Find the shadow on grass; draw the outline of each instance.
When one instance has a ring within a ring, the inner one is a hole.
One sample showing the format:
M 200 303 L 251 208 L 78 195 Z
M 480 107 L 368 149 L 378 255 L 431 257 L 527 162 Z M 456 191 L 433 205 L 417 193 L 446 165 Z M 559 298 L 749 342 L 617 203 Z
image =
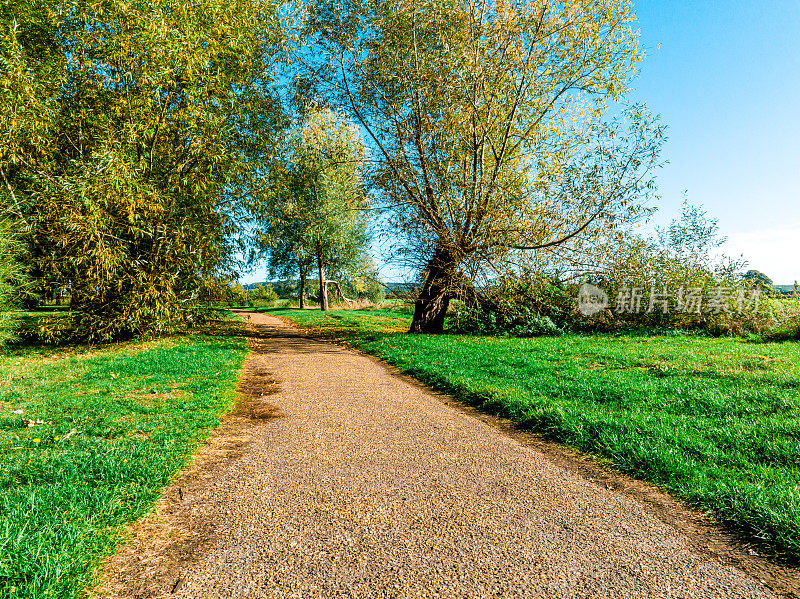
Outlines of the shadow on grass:
M 52 318 L 53 312 L 57 312 L 65 318 L 67 311 L 59 311 L 28 313 L 17 315 L 13 324 L 5 330 L 6 338 L 4 342 L 0 338 L 0 349 L 6 357 L 19 357 L 37 355 L 45 357 L 57 354 L 91 351 L 102 348 L 112 348 L 142 341 L 152 341 L 171 337 L 178 338 L 190 338 L 194 336 L 204 336 L 229 339 L 231 348 L 239 346 L 235 339 L 252 335 L 252 333 L 247 331 L 242 322 L 231 319 L 212 319 L 182 330 L 146 337 L 142 339 L 136 336 L 101 343 L 77 340 L 70 338 L 62 340 L 55 339 L 45 341 L 37 337 L 33 331 L 42 315 Z

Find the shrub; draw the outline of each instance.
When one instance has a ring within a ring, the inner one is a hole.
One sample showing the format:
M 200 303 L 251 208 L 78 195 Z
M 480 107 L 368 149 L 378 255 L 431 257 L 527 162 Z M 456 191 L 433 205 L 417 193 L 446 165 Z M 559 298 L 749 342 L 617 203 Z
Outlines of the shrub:
M 464 304 L 457 312 L 450 332 L 466 334 L 521 337 L 554 336 L 563 334 L 564 330 L 555 324 L 549 316 L 538 314 L 529 306 L 512 301 L 507 298 L 501 298 L 496 301 L 484 301 L 481 305 L 473 306 Z
M 700 331 L 714 335 L 738 335 L 763 332 L 773 321 L 768 304 L 771 291 L 768 277 L 754 270 L 741 274 L 746 263 L 740 258 L 730 258 L 718 253 L 726 239 L 719 234 L 717 221 L 708 217 L 706 212 L 685 202 L 680 217 L 654 237 L 643 237 L 630 232 L 619 232 L 603 247 L 591 281 L 607 293 L 612 307 L 608 310 L 580 319 L 579 328 L 588 331 L 630 330 L 635 329 Z M 634 289 L 641 291 L 640 310 L 618 312 L 615 300 L 620 292 L 630 293 Z M 742 287 L 750 298 L 755 291 L 762 294 L 758 310 L 740 305 Z M 667 314 L 662 311 L 662 301 L 668 301 Z M 653 310 L 648 311 L 653 298 Z
M 13 223 L 0 217 L 0 311 L 10 308 L 14 303 L 19 304 L 27 291 L 23 273 L 22 256 L 22 249 L 18 234 Z M 4 206 L 0 202 L 0 215 Z
M 770 300 L 767 304 L 770 316 L 769 322 L 763 335 L 763 338 L 768 341 L 800 341 L 800 300 L 794 299 L 780 299 Z
M 753 289 L 742 289 L 739 282 L 729 279 L 718 279 L 710 275 L 705 279 L 698 279 L 688 282 L 670 279 L 661 280 L 656 287 L 643 281 L 634 281 L 625 285 L 601 282 L 597 285 L 608 294 L 610 306 L 605 310 L 590 316 L 582 316 L 575 329 L 588 332 L 604 332 L 642 330 L 667 330 L 700 331 L 717 336 L 735 336 L 763 332 L 774 320 L 766 305 L 770 298 L 761 295 L 756 309 Z M 642 294 L 637 311 L 618 311 L 618 294 L 628 295 L 635 288 Z M 695 297 L 699 308 L 682 306 L 678 297 L 685 297 L 690 289 L 700 290 Z M 744 292 L 746 298 L 740 307 L 738 298 L 740 292 Z M 651 296 L 658 293 L 650 310 Z M 668 302 L 667 312 L 663 311 L 662 302 Z
M 279 298 L 272 285 L 270 284 L 265 285 L 260 284 L 249 292 L 249 301 L 252 306 L 257 307 L 273 307 Z
M 39 315 L 29 315 L 19 318 L 14 327 L 14 336 L 10 341 L 33 345 L 49 345 L 58 346 L 81 342 L 83 339 L 73 320 L 69 315 L 61 313 Z
M 368 283 L 365 295 L 375 306 L 380 307 L 386 298 L 386 294 L 384 286 L 377 278 L 371 278 Z

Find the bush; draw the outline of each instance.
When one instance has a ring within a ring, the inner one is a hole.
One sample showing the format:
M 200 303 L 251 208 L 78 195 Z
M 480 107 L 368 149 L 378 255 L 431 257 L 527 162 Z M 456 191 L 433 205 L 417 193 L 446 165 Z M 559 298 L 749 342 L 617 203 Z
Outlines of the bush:
M 11 221 L 4 220 L 0 216 L 0 311 L 8 309 L 14 304 L 19 304 L 26 290 L 23 272 L 21 244 L 15 227 Z M 0 214 L 4 206 L 0 203 Z
M 656 287 L 640 280 L 626 285 L 599 282 L 598 286 L 607 293 L 610 306 L 606 309 L 590 316 L 582 316 L 574 329 L 584 332 L 616 332 L 641 330 L 652 331 L 676 330 L 698 332 L 715 336 L 737 336 L 762 333 L 774 319 L 765 305 L 770 299 L 762 295 L 756 308 L 755 304 L 743 304 L 743 308 L 738 307 L 736 299 L 741 283 L 733 280 L 717 279 L 710 275 L 705 279 L 686 282 L 666 279 Z M 638 310 L 618 311 L 618 294 L 626 295 L 626 302 L 630 302 L 630 293 L 634 288 L 642 292 Z M 682 307 L 678 300 L 684 289 L 697 289 L 702 290 L 696 296 L 700 312 L 694 307 Z M 751 289 L 745 289 L 746 302 L 753 302 Z M 653 311 L 649 310 L 652 293 L 658 294 L 653 300 Z M 728 298 L 713 296 L 716 292 L 727 294 Z M 668 302 L 667 312 L 662 311 L 664 301 Z M 711 305 L 711 300 L 722 303 L 718 306 Z
M 573 291 L 556 280 L 542 275 L 531 275 L 523 277 L 503 276 L 493 285 L 477 291 L 471 302 L 454 301 L 455 316 L 451 324 L 451 332 L 469 334 L 521 337 L 549 336 L 560 335 L 575 327 L 577 319 L 575 295 Z
M 800 341 L 800 302 L 796 299 L 780 299 L 778 300 L 772 300 L 769 305 L 771 318 L 766 330 L 763 335 L 764 340 L 771 341 Z
M 68 314 L 60 313 L 28 315 L 19 318 L 14 324 L 14 336 L 10 341 L 30 345 L 42 345 L 61 346 L 80 342 L 85 340 L 82 336 L 73 319 Z
M 492 294 L 492 297 L 484 296 L 478 305 L 472 305 L 462 304 L 457 311 L 455 318 L 450 330 L 455 333 L 520 337 L 553 336 L 564 334 L 564 329 L 555 324 L 549 315 L 537 313 L 534 305 L 524 303 L 517 297 Z
M 274 307 L 279 297 L 271 284 L 264 285 L 260 284 L 255 288 L 249 291 L 249 303 L 254 307 Z
M 628 231 L 622 231 L 611 237 L 603 250 L 591 281 L 607 294 L 611 306 L 607 310 L 580 319 L 579 329 L 589 332 L 644 330 L 651 331 L 676 330 L 691 331 L 714 335 L 730 335 L 759 334 L 775 322 L 766 306 L 771 290 L 768 277 L 754 270 L 740 274 L 747 262 L 718 254 L 726 238 L 719 235 L 717 221 L 708 217 L 704 211 L 685 202 L 680 219 L 674 220 L 665 231 L 660 229 L 655 237 L 642 237 Z M 761 294 L 758 310 L 752 304 L 745 307 L 737 300 L 742 290 L 751 298 L 756 291 Z M 632 290 L 637 290 L 641 307 L 619 311 L 615 300 L 622 294 L 628 309 L 633 302 Z M 662 311 L 667 301 L 667 313 Z
M 386 298 L 386 294 L 384 286 L 377 278 L 369 279 L 365 295 L 376 307 L 380 307 Z
M 0 349 L 8 345 L 17 340 L 16 330 L 17 320 L 12 313 L 0 311 Z
M 784 325 L 768 331 L 763 334 L 763 339 L 767 341 L 800 341 L 800 321 L 796 320 L 785 324 Z

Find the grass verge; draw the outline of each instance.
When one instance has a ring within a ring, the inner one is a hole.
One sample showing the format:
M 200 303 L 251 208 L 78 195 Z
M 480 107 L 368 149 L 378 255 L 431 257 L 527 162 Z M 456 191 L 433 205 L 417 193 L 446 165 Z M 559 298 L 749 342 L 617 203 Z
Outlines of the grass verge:
M 195 448 L 219 423 L 219 418 L 233 402 L 238 371 L 246 354 L 246 345 L 235 323 L 228 323 L 219 334 L 198 334 L 142 343 L 130 343 L 93 350 L 85 348 L 53 349 L 20 348 L 0 355 L 0 596 L 23 598 L 77 598 L 83 589 L 94 583 L 95 568 L 117 545 L 127 524 L 147 512 L 176 471 L 185 466 Z
M 376 356 L 424 382 L 490 412 L 507 417 L 551 439 L 604 458 L 614 467 L 656 484 L 710 513 L 739 532 L 745 539 L 791 562 L 800 562 L 800 346 L 796 343 L 754 343 L 739 339 L 686 336 L 605 335 L 523 339 L 503 339 L 487 337 L 406 335 L 410 316 L 385 310 L 321 312 L 292 310 L 266 310 L 326 336 L 337 338 Z

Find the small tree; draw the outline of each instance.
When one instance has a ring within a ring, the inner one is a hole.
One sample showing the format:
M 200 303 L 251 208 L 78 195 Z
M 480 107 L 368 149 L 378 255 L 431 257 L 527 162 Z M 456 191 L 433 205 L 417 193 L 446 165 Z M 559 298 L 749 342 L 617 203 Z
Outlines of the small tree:
M 752 281 L 757 286 L 762 289 L 773 291 L 774 289 L 774 284 L 772 279 L 762 272 L 754 269 L 750 269 L 744 274 L 742 278 L 747 281 Z
M 343 270 L 339 276 L 343 287 L 355 296 L 359 298 L 366 298 L 378 307 L 385 300 L 385 287 L 381 280 L 373 258 L 368 252 L 363 252 L 361 259 L 348 266 L 348 268 Z
M 355 127 L 328 109 L 312 106 L 305 112 L 299 125 L 289 133 L 282 153 L 270 169 L 268 183 L 257 198 L 254 208 L 261 225 L 258 236 L 261 247 L 268 253 L 271 272 L 286 276 L 292 271 L 299 273 L 301 308 L 309 270 L 315 261 L 319 280 L 321 310 L 328 310 L 328 284 L 334 284 L 342 295 L 337 281 L 330 278 L 355 267 L 362 258 L 369 240 L 366 193 L 362 181 L 361 172 L 365 151 L 362 141 Z
M 275 236 L 268 243 L 272 244 L 269 250 L 270 276 L 288 279 L 293 279 L 296 275 L 298 278 L 298 294 L 299 308 L 304 310 L 307 291 L 307 280 L 313 264 L 313 257 L 304 247 L 301 240 L 294 237 L 294 230 L 288 220 L 273 224 L 273 234 L 278 231 L 274 230 L 278 228 L 285 234 Z
M 269 305 L 272 306 L 277 301 L 278 296 L 271 284 L 264 285 L 260 284 L 250 291 L 250 298 L 253 305 L 257 307 L 261 307 Z

